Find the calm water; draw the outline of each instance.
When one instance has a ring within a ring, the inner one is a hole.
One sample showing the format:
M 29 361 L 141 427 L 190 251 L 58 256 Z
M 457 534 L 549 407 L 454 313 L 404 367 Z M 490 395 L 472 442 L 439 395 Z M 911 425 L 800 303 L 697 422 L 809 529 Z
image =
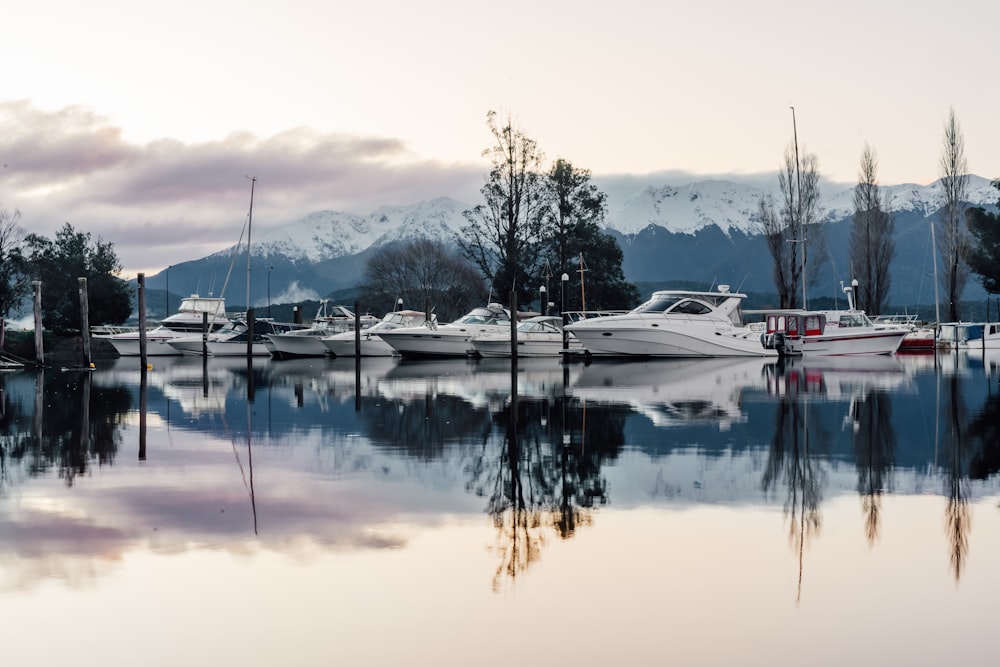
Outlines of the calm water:
M 560 365 L 559 360 L 522 360 L 515 399 L 507 360 L 408 362 L 368 359 L 357 375 L 353 360 L 256 361 L 250 374 L 244 360 L 152 359 L 153 369 L 142 375 L 137 358 L 99 363 L 96 372 L 4 373 L 0 444 L 0 606 L 5 662 L 14 665 L 753 665 L 996 664 L 993 631 L 1000 574 L 1000 398 L 995 359 L 915 356 L 778 365 L 760 360 L 648 361 Z

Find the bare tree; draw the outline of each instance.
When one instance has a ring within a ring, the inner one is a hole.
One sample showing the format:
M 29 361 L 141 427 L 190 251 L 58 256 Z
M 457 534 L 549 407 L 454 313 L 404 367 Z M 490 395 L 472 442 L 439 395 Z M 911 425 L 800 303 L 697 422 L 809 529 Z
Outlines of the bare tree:
M 772 196 L 761 198 L 758 208 L 761 229 L 774 262 L 774 284 L 778 291 L 781 308 L 807 307 L 807 285 L 813 285 L 817 282 L 820 267 L 827 259 L 826 236 L 819 222 L 819 184 L 818 160 L 814 154 L 806 154 L 799 162 L 796 147 L 791 144 L 786 150 L 783 170 L 778 173 L 781 202 L 776 206 Z
M 941 163 L 942 177 L 940 181 L 944 198 L 944 203 L 938 215 L 940 226 L 937 230 L 938 246 L 944 271 L 940 277 L 941 285 L 944 289 L 949 303 L 949 319 L 954 322 L 960 320 L 960 299 L 965 288 L 969 273 L 967 258 L 970 246 L 969 232 L 963 223 L 968 195 L 968 181 L 967 164 L 964 151 L 964 139 L 952 107 L 945 125 Z
M 20 212 L 15 210 L 0 209 L 0 318 L 5 318 L 17 310 L 30 291 L 30 277 L 26 269 L 22 253 L 25 230 L 19 226 Z
M 482 154 L 492 160 L 492 167 L 487 182 L 480 191 L 485 202 L 463 213 L 468 222 L 457 241 L 464 254 L 479 268 L 492 285 L 494 293 L 504 299 L 511 290 L 517 290 L 519 301 L 529 302 L 541 271 L 541 254 L 538 250 L 544 219 L 548 194 L 543 182 L 542 167 L 543 156 L 536 144 L 513 125 L 509 117 L 503 125 L 499 124 L 496 112 L 489 111 L 487 123 L 496 143 Z
M 485 292 L 483 281 L 476 268 L 441 241 L 421 238 L 405 242 L 383 246 L 370 257 L 366 265 L 362 289 L 372 300 L 374 304 L 392 311 L 398 299 L 402 299 L 405 307 L 423 311 L 429 305 L 441 320 L 449 321 L 468 311 L 473 306 L 484 302 Z
M 887 305 L 890 282 L 889 267 L 895 252 L 893 237 L 894 223 L 887 194 L 882 194 L 877 183 L 877 157 L 873 149 L 866 144 L 862 153 L 858 181 L 854 189 L 854 211 L 850 241 L 850 258 L 852 273 L 859 281 L 856 297 L 857 307 L 871 314 L 881 314 Z

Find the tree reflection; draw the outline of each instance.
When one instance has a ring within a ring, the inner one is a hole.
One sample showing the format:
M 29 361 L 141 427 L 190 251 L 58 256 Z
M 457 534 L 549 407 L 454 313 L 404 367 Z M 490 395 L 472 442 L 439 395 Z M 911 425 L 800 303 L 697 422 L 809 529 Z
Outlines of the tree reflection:
M 497 533 L 493 549 L 499 556 L 499 563 L 492 579 L 492 589 L 498 592 L 505 580 L 513 581 L 539 558 L 550 530 L 563 540 L 572 537 L 578 528 L 592 524 L 593 507 L 608 503 L 607 484 L 600 474 L 602 462 L 609 456 L 617 456 L 623 437 L 620 419 L 616 430 L 613 420 L 604 419 L 600 413 L 593 415 L 589 423 L 584 418 L 585 410 L 570 410 L 565 398 L 534 400 L 517 398 L 494 415 L 495 430 L 503 436 L 498 450 L 492 450 L 487 437 L 469 465 L 470 479 L 467 489 L 488 498 L 487 507 Z M 605 435 L 610 428 L 618 436 L 597 438 L 592 444 L 587 444 L 588 427 Z M 574 420 L 581 427 L 569 429 L 569 420 Z
M 892 489 L 892 465 L 895 457 L 896 439 L 892 424 L 892 411 L 890 397 L 884 391 L 874 390 L 852 400 L 850 417 L 853 434 L 853 446 L 858 477 L 858 492 L 861 496 L 865 519 L 865 534 L 869 545 L 874 545 L 878 538 L 880 526 L 880 514 L 883 494 Z
M 957 373 L 950 376 L 947 409 L 947 423 L 948 434 L 946 439 L 947 469 L 945 473 L 948 498 L 945 513 L 945 526 L 950 548 L 950 561 L 955 579 L 958 581 L 964 568 L 968 553 L 968 534 L 971 527 L 971 516 L 968 504 L 968 479 L 964 473 L 964 459 L 967 454 L 964 447 L 963 426 L 967 421 L 967 415 L 962 395 L 961 386 Z
M 78 476 L 87 474 L 94 461 L 100 465 L 113 463 L 121 442 L 123 416 L 131 409 L 131 394 L 122 387 L 109 388 L 93 387 L 91 372 L 78 372 L 39 372 L 36 377 L 33 405 L 8 400 L 0 420 L 0 448 L 6 482 L 10 482 L 10 467 L 16 465 L 28 476 L 38 476 L 56 467 L 59 477 L 71 487 Z M 22 427 L 29 423 L 34 424 L 30 430 Z
M 805 398 L 782 397 L 775 414 L 776 425 L 761 486 L 765 493 L 774 491 L 781 482 L 786 483 L 787 495 L 783 510 L 789 521 L 789 541 L 796 550 L 799 560 L 799 574 L 797 600 L 801 595 L 804 550 L 807 542 L 819 533 L 821 526 L 821 515 L 819 509 L 825 476 L 819 464 L 821 447 L 816 446 L 828 442 L 829 438 L 818 425 L 809 426 L 809 405 Z

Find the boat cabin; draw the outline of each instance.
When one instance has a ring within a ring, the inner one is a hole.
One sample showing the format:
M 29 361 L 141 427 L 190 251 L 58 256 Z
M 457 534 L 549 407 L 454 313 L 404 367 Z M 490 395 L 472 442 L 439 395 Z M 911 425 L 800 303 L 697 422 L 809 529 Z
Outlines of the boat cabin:
M 781 355 L 801 353 L 801 339 L 806 336 L 819 336 L 823 333 L 827 324 L 826 314 L 819 312 L 804 312 L 784 312 L 767 314 L 764 324 L 764 332 L 761 336 L 761 343 L 767 349 L 777 350 Z

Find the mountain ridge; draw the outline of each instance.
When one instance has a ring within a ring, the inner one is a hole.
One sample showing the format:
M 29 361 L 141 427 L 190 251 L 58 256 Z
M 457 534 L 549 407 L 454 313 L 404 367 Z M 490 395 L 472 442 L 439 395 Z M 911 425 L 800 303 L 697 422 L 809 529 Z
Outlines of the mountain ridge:
M 623 268 L 626 279 L 635 282 L 669 281 L 678 279 L 745 283 L 748 287 L 773 292 L 770 260 L 760 232 L 757 211 L 759 198 L 775 192 L 749 184 L 707 179 L 681 186 L 647 185 L 607 213 L 605 230 L 618 240 L 624 253 Z M 467 221 L 462 213 L 474 205 L 444 196 L 408 205 L 385 205 L 363 216 L 332 210 L 318 210 L 253 239 L 252 264 L 257 267 L 251 287 L 251 305 L 261 305 L 274 299 L 314 298 L 358 284 L 366 257 L 385 244 L 423 236 L 451 243 Z M 897 255 L 892 272 L 900 274 L 889 297 L 895 303 L 909 303 L 931 291 L 911 284 L 924 279 L 926 258 L 930 227 L 917 229 L 941 207 L 943 196 L 940 181 L 928 185 L 906 184 L 881 187 L 896 214 Z M 845 278 L 836 272 L 848 266 L 850 222 L 853 212 L 853 188 L 842 189 L 820 200 L 820 218 L 831 240 L 831 263 L 822 279 L 835 283 Z M 171 266 L 170 283 L 191 294 L 225 271 L 220 266 L 233 262 L 235 245 L 199 260 Z M 969 175 L 969 205 L 995 207 L 998 195 L 988 178 Z M 146 280 L 150 288 L 166 287 L 167 278 L 162 272 Z M 973 278 L 969 284 L 969 295 L 978 297 L 982 291 Z M 726 270 L 740 275 L 721 276 Z

